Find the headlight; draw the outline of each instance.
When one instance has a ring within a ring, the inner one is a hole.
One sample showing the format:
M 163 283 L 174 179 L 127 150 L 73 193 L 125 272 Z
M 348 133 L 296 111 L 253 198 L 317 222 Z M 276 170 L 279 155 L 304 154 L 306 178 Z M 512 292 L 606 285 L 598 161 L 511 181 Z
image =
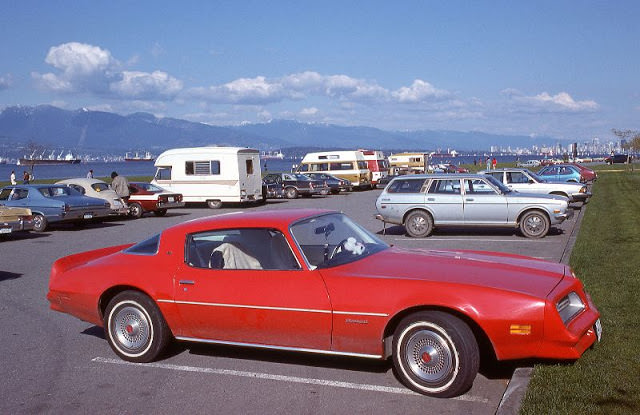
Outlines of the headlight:
M 582 300 L 579 295 L 575 292 L 571 292 L 566 296 L 564 297 L 556 304 L 556 308 L 565 325 L 585 308 L 585 306 Z
M 582 193 L 586 193 L 587 189 L 587 188 L 588 187 L 585 186 L 581 187 L 581 188 L 579 192 Z

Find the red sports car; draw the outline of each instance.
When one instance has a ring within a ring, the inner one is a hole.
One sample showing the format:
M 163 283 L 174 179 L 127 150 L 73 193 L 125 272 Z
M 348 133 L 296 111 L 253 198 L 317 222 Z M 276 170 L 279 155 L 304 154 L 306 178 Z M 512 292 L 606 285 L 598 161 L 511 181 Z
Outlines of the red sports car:
M 139 182 L 130 182 L 129 185 L 130 196 L 128 202 L 130 215 L 136 218 L 140 218 L 145 212 L 152 212 L 157 216 L 164 216 L 168 209 L 182 207 L 185 205 L 182 194 L 178 193 L 173 193 L 149 183 Z
M 602 335 L 598 311 L 569 266 L 521 256 L 490 252 L 425 250 L 391 247 L 340 213 L 320 210 L 282 210 L 225 214 L 181 223 L 137 244 L 111 247 L 63 257 L 52 265 L 48 297 L 52 308 L 102 327 L 112 350 L 123 359 L 134 362 L 148 362 L 160 358 L 171 339 L 379 359 L 392 358 L 398 378 L 409 388 L 427 395 L 445 397 L 460 395 L 471 387 L 479 367 L 481 350 L 502 359 L 540 358 L 577 359 Z

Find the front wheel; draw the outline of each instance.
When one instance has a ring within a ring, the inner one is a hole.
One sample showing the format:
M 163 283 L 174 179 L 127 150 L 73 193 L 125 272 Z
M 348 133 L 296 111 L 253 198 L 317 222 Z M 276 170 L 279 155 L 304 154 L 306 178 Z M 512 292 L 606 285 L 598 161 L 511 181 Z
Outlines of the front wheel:
M 144 211 L 142 207 L 139 203 L 134 202 L 129 204 L 129 215 L 132 217 L 136 219 L 137 219 L 143 216 Z
M 108 305 L 104 317 L 105 336 L 114 352 L 123 359 L 130 362 L 143 363 L 155 360 L 165 349 L 170 339 L 170 331 L 163 317 L 155 303 L 148 296 L 136 291 L 124 291 L 113 298 Z
M 39 214 L 35 214 L 34 216 L 33 214 L 33 219 L 34 231 L 37 232 L 44 232 L 48 225 L 48 221 L 47 220 L 43 215 Z
M 286 188 L 284 192 L 287 199 L 295 199 L 298 197 L 298 193 L 297 189 L 293 187 L 288 187 L 290 188 Z
M 545 214 L 541 212 L 537 211 L 527 212 L 521 219 L 520 224 L 520 229 L 524 236 L 530 238 L 542 238 L 548 233 L 550 226 L 549 220 Z
M 396 329 L 393 340 L 393 361 L 396 374 L 405 385 L 416 392 L 435 397 L 452 397 L 465 393 L 472 385 L 479 368 L 479 350 L 476 339 L 468 325 L 458 318 L 450 314 L 437 311 L 427 311 L 410 315 L 402 320 Z
M 413 237 L 425 237 L 432 233 L 433 227 L 433 221 L 429 213 L 422 211 L 414 211 L 408 215 L 405 221 L 405 228 L 408 234 Z

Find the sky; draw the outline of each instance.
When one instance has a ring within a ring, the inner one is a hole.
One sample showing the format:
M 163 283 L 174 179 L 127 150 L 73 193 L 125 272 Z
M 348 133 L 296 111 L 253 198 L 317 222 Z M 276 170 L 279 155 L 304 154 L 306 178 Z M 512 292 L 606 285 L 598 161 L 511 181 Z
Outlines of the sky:
M 367 126 L 390 130 L 451 130 L 552 137 L 569 140 L 613 139 L 612 128 L 640 130 L 640 1 L 400 1 L 239 1 L 42 1 L 24 0 L 0 4 L 0 110 L 8 106 L 48 104 L 71 110 L 82 108 L 126 114 L 141 112 L 216 125 L 234 125 L 282 119 L 350 126 Z

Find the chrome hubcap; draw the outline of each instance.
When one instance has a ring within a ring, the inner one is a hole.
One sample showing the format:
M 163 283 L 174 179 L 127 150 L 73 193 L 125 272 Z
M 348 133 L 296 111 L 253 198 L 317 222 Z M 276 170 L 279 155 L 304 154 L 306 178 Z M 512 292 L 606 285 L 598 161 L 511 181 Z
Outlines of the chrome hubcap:
M 525 225 L 527 229 L 530 233 L 536 234 L 540 233 L 543 229 L 544 228 L 542 219 L 538 216 L 529 216 L 525 222 Z
M 118 342 L 121 347 L 129 351 L 136 351 L 145 347 L 149 341 L 151 333 L 149 321 L 145 315 L 137 308 L 130 306 L 125 306 L 116 313 L 113 319 L 112 331 L 114 339 Z
M 411 372 L 420 379 L 426 382 L 436 383 L 447 377 L 453 369 L 454 364 L 452 352 L 450 346 L 444 337 L 433 331 L 429 330 L 419 330 L 412 334 L 406 344 L 406 356 Z

